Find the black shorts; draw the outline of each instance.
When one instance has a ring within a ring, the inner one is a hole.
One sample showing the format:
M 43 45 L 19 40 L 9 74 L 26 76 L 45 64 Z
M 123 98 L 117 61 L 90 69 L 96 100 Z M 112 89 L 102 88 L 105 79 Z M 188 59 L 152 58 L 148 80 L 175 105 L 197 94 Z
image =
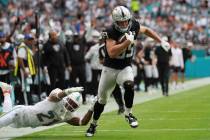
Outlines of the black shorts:
M 181 68 L 181 73 L 185 73 L 185 68 Z
M 181 67 L 173 66 L 171 66 L 172 72 L 175 72 L 176 73 L 181 71 Z

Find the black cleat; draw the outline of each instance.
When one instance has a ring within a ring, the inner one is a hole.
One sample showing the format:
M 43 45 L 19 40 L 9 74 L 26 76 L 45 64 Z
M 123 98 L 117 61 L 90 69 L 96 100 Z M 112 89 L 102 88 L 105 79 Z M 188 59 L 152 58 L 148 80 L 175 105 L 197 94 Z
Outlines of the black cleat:
M 97 125 L 95 125 L 91 123 L 90 126 L 86 132 L 86 137 L 91 137 L 95 134 Z
M 134 128 L 138 127 L 138 123 L 137 119 L 132 115 L 134 114 L 129 113 L 128 117 L 126 114 L 125 117 L 126 120 L 132 128 Z

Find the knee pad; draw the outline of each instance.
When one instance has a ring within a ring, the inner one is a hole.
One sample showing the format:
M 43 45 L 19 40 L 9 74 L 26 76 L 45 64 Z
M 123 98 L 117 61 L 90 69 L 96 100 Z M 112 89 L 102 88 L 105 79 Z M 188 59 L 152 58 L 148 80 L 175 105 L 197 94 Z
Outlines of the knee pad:
M 125 90 L 133 90 L 134 88 L 134 82 L 132 81 L 128 81 L 124 82 L 123 86 Z
M 124 98 L 125 102 L 125 106 L 128 108 L 131 108 L 133 104 L 134 92 L 134 82 L 132 81 L 127 81 L 123 84 L 125 91 Z

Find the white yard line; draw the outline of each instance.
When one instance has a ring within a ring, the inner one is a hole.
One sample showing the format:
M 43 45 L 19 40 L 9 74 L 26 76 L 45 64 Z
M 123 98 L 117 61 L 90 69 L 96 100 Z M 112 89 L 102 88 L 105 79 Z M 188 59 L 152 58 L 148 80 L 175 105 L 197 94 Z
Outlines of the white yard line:
M 134 129 L 136 130 L 134 131 L 143 132 L 158 132 L 165 131 L 163 132 L 170 131 L 210 131 L 210 128 L 160 128 L 158 129 Z M 134 130 L 132 129 L 113 129 L 115 130 L 111 129 L 98 129 L 97 132 L 133 132 Z M 76 130 L 71 132 L 73 133 L 71 134 L 76 133 L 84 133 L 84 130 Z M 48 135 L 50 134 L 40 134 L 40 136 Z M 67 134 L 68 136 L 67 132 L 65 135 Z
M 65 123 L 61 124 L 60 124 L 48 127 L 29 128 L 17 128 L 19 129 L 8 127 L 0 129 L 0 139 L 3 140 L 7 140 L 12 138 L 21 136 L 44 130 L 55 127 L 63 125 Z M 185 88 L 183 89 L 176 89 L 175 91 L 171 91 L 170 94 L 171 95 L 185 91 L 193 89 L 207 85 L 210 85 L 210 78 L 201 78 L 203 79 L 199 79 L 188 81 L 185 84 Z M 141 92 L 135 94 L 134 104 L 138 104 L 141 103 L 155 99 L 163 97 L 160 91 L 160 89 L 157 93 L 149 94 Z M 141 129 L 138 131 L 210 131 L 210 128 L 191 128 L 187 129 L 156 129 L 158 130 L 152 129 Z M 114 101 L 113 99 L 110 99 L 105 108 L 104 113 L 113 111 L 118 109 L 118 107 Z M 82 108 L 78 111 L 83 114 L 87 109 L 90 106 L 86 105 L 88 106 L 82 106 Z M 130 131 L 128 130 L 118 130 L 121 131 Z M 107 131 L 105 130 L 98 130 L 101 131 Z M 83 131 L 82 131 L 83 133 L 85 132 Z M 109 130 L 112 131 L 114 130 Z
M 201 131 L 199 132 L 203 131 L 202 132 L 208 131 L 206 132 L 210 131 L 210 128 L 179 128 L 171 129 L 165 128 L 162 128 L 158 129 L 135 129 L 135 132 L 137 131 L 138 132 L 186 132 L 184 133 L 188 132 L 192 132 L 197 131 L 195 132 Z M 124 133 L 126 132 L 130 133 L 128 132 L 133 132 L 134 130 L 132 129 L 123 129 L 119 130 L 121 129 L 116 130 L 115 128 L 115 130 L 109 129 L 99 129 L 101 130 L 97 130 L 97 132 L 117 132 L 122 133 L 120 132 Z M 77 135 L 80 136 L 83 134 L 84 136 L 84 130 L 76 130 L 69 133 L 65 133 L 65 130 L 63 135 L 62 133 L 63 138 L 64 137 L 69 137 Z M 57 134 L 39 134 L 39 138 L 41 136 L 45 137 L 50 136 L 57 136 Z

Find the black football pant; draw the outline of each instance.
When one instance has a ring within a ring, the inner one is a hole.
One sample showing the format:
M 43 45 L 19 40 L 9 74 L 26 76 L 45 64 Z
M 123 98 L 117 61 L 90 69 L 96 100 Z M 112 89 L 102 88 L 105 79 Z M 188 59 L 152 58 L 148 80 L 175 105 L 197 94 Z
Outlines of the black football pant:
M 85 64 L 80 65 L 72 66 L 72 70 L 70 76 L 70 80 L 71 86 L 81 86 L 85 88 L 83 89 L 86 89 L 85 85 L 86 81 L 86 77 Z M 82 92 L 83 104 L 86 100 L 86 90 Z M 76 82 L 77 78 L 79 79 L 79 83 Z
M 168 94 L 168 90 L 169 78 L 169 74 L 170 70 L 169 65 L 163 64 L 158 64 L 157 67 L 158 67 L 159 77 L 160 82 L 163 95 L 164 94 Z
M 53 89 L 57 88 L 64 89 L 65 87 L 65 68 L 55 67 L 50 67 L 52 66 L 48 67 L 48 71 L 50 79 L 50 83 L 51 81 L 49 89 L 47 91 L 48 96 L 49 94 Z

